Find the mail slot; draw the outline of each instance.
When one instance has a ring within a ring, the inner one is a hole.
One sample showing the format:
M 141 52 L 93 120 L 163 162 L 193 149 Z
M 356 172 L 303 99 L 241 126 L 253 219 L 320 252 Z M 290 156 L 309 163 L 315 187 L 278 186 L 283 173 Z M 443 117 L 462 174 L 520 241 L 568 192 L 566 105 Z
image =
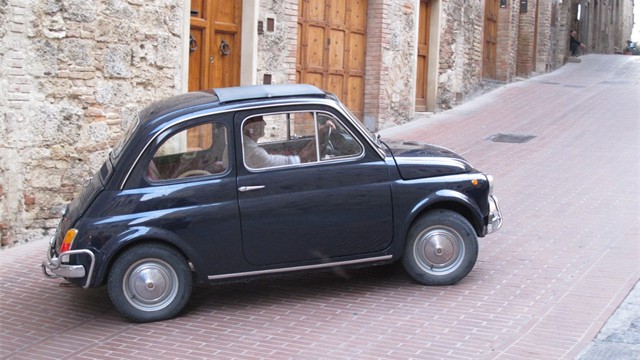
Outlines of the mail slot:
M 520 3 L 520 13 L 526 13 L 528 10 L 528 0 L 521 0 Z

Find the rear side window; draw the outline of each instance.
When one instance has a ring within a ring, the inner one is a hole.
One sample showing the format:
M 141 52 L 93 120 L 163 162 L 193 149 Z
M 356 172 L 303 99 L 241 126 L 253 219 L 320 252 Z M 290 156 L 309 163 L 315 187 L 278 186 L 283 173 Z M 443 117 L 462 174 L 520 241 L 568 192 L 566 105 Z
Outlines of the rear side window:
M 113 149 L 111 155 L 113 159 L 118 159 L 122 151 L 129 141 L 136 128 L 140 125 L 139 114 L 136 114 L 132 120 L 129 123 L 123 135 Z
M 222 123 L 211 122 L 191 127 L 175 134 L 162 143 L 155 152 L 152 159 L 148 165 L 146 175 L 149 181 L 157 181 L 178 179 L 224 173 L 228 168 L 228 130 Z

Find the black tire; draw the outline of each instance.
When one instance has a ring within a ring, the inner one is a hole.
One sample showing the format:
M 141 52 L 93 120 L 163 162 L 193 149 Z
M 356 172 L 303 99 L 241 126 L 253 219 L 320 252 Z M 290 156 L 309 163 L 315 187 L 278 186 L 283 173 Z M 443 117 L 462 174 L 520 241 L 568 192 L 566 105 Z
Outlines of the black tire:
M 118 257 L 112 267 L 108 279 L 108 292 L 111 300 L 116 309 L 125 317 L 136 322 L 150 322 L 168 319 L 178 314 L 185 306 L 190 298 L 192 287 L 192 276 L 186 259 L 174 249 L 165 245 L 148 243 L 131 248 Z
M 475 264 L 478 254 L 478 243 L 476 234 L 470 223 L 462 216 L 455 212 L 447 210 L 437 210 L 428 213 L 417 220 L 412 226 L 409 232 L 402 261 L 405 269 L 410 276 L 419 283 L 426 285 L 452 285 L 464 278 L 471 270 Z

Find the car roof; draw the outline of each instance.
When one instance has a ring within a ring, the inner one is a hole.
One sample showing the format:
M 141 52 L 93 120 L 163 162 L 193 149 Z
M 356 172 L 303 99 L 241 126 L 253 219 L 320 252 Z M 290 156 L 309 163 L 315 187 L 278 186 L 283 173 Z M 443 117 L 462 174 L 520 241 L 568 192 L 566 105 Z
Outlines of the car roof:
M 228 104 L 246 101 L 256 101 L 281 98 L 304 97 L 326 98 L 331 96 L 313 85 L 304 84 L 280 84 L 278 85 L 255 85 L 220 88 L 216 88 L 208 90 L 196 91 L 172 96 L 158 101 L 151 104 L 139 112 L 141 122 L 146 123 L 154 119 L 159 119 L 171 114 L 174 114 L 170 117 L 178 116 L 184 113 L 196 111 L 199 109 L 210 108 Z
M 286 97 L 325 97 L 327 93 L 314 86 L 306 84 L 280 84 L 278 85 L 257 85 L 233 87 L 219 88 L 213 89 L 213 93 L 218 97 L 220 104 L 224 104 L 239 101 Z
M 218 100 L 216 96 L 210 92 L 200 91 L 195 92 L 190 92 L 169 97 L 153 102 L 141 110 L 140 109 L 139 116 L 141 122 L 145 123 L 154 119 L 159 119 L 169 114 L 174 114 L 186 111 L 192 111 L 203 106 L 209 106 L 216 103 Z

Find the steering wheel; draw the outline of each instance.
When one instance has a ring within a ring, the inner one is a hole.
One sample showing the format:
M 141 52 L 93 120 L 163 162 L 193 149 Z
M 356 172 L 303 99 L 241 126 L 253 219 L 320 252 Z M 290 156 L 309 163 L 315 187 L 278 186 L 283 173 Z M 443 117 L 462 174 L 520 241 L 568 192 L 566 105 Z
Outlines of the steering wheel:
M 202 170 L 196 169 L 194 170 L 189 170 L 179 174 L 177 178 L 182 179 L 180 178 L 185 178 L 195 176 L 202 176 L 211 175 L 211 173 L 205 170 Z
M 320 145 L 321 157 L 324 157 L 326 155 L 331 155 L 335 153 L 335 149 L 333 144 L 331 140 L 332 131 L 332 127 L 329 126 L 328 129 L 327 134 L 323 137 L 325 138 L 320 139 Z

